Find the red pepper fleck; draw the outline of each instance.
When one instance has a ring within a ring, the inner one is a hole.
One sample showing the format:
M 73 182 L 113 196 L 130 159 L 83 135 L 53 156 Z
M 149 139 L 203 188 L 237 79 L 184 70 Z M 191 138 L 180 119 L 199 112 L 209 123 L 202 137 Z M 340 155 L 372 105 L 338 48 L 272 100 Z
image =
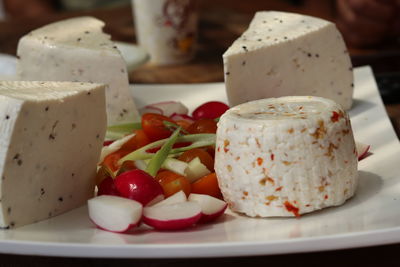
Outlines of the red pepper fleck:
M 328 199 L 328 195 L 326 195 L 325 194 L 324 199 Z
M 275 191 L 281 191 L 283 187 L 281 186 L 277 188 L 276 187 Z
M 274 154 L 272 154 L 270 156 L 272 162 L 274 159 Z
M 260 167 L 262 165 L 263 161 L 263 159 L 259 157 L 257 159 L 257 163 Z
M 218 147 L 217 150 L 217 152 L 220 152 L 220 147 Z
M 338 112 L 334 111 L 332 112 L 331 121 L 333 122 L 337 122 L 340 118 L 340 114 Z
M 284 204 L 284 205 L 288 212 L 292 212 L 296 217 L 300 217 L 299 212 L 299 208 L 296 207 L 292 205 L 289 201 L 285 201 Z

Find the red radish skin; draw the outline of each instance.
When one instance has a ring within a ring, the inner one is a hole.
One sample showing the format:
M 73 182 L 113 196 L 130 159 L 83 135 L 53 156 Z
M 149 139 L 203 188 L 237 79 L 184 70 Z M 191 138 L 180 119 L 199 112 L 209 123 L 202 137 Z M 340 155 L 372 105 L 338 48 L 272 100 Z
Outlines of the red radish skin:
M 168 117 L 175 113 L 178 114 L 187 114 L 189 109 L 180 102 L 174 101 L 163 101 L 165 102 L 160 102 L 151 104 L 144 107 L 140 109 L 140 113 L 142 114 L 149 113 L 157 113 Z
M 143 217 L 143 222 L 157 230 L 167 231 L 171 231 L 187 229 L 195 224 L 201 219 L 202 215 L 201 213 L 200 213 L 192 217 L 181 219 L 165 221 L 155 219 L 146 217 Z
M 359 161 L 367 157 L 370 149 L 370 145 L 355 141 L 356 147 L 356 149 L 358 157 L 358 161 Z
M 114 196 L 102 195 L 88 200 L 88 205 L 89 217 L 92 222 L 100 229 L 112 232 L 121 233 L 125 232 L 135 227 L 140 225 L 142 217 L 143 210 L 143 206 L 139 202 L 132 200 L 120 197 Z
M 229 106 L 222 102 L 216 101 L 211 101 L 203 104 L 198 107 L 193 111 L 192 116 L 195 120 L 204 119 L 215 119 L 220 117 L 225 111 L 229 109 Z
M 168 205 L 164 205 L 148 207 L 144 208 L 143 213 L 143 222 L 157 230 L 169 231 L 179 230 L 188 228 L 192 226 L 200 220 L 201 216 L 201 209 L 199 203 L 187 201 L 185 202 Z
M 116 233 L 125 233 L 131 230 L 132 229 L 133 229 L 140 226 L 141 222 L 141 221 L 135 224 L 130 224 L 124 229 L 119 231 L 111 230 L 104 228 L 96 224 L 96 222 L 94 222 L 91 218 L 90 220 L 98 229 L 109 232 Z
M 114 183 L 114 180 L 110 177 L 106 178 L 98 185 L 98 191 L 97 196 L 106 195 L 119 196 L 119 193 Z
M 221 200 L 208 195 L 191 193 L 188 198 L 189 201 L 197 202 L 200 205 L 202 213 L 202 217 L 200 218 L 199 223 L 207 223 L 215 220 L 219 217 L 224 214 L 224 213 L 227 208 L 227 203 Z
M 134 200 L 138 201 L 144 206 L 145 206 L 152 201 L 157 198 L 163 197 L 163 190 L 160 184 L 150 175 L 144 171 L 139 169 L 135 169 L 130 171 L 122 173 L 114 179 L 115 185 L 120 195 L 120 196 Z
M 215 220 L 224 214 L 226 209 L 227 209 L 227 203 L 224 207 L 224 208 L 217 212 L 212 214 L 208 214 L 202 213 L 202 215 L 198 223 L 207 223 L 211 222 Z

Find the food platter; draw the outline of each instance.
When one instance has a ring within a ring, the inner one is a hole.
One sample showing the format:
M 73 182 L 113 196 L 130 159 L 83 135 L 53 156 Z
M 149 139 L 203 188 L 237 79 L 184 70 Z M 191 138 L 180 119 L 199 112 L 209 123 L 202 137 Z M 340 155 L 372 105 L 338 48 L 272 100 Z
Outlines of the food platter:
M 242 216 L 229 212 L 214 224 L 198 226 L 188 230 L 176 232 L 159 232 L 140 228 L 128 234 L 115 234 L 96 229 L 89 220 L 86 206 L 51 219 L 19 228 L 0 232 L 0 253 L 7 253 L 34 255 L 86 257 L 149 258 L 175 258 L 265 255 L 368 246 L 400 242 L 400 176 L 397 169 L 400 164 L 400 145 L 386 113 L 370 67 L 355 68 L 355 102 L 350 114 L 356 140 L 372 145 L 372 154 L 360 162 L 359 167 L 360 182 L 356 195 L 342 206 L 330 208 L 303 216 L 299 219 L 287 218 L 260 219 Z M 178 85 L 132 85 L 132 92 L 139 107 L 152 102 L 168 100 L 180 100 L 191 109 L 208 100 L 217 100 L 226 101 L 224 86 L 221 82 L 212 84 Z

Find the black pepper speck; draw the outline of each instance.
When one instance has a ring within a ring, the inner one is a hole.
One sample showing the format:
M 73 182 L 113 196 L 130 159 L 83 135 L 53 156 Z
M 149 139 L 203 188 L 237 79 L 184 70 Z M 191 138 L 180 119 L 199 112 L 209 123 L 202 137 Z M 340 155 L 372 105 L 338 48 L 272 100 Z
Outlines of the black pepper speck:
M 5 118 L 7 120 L 11 117 L 8 115 L 6 115 Z
M 18 165 L 21 166 L 23 162 L 22 161 L 20 158 L 17 162 Z
M 307 56 L 310 57 L 312 56 L 311 53 L 308 53 Z
M 13 227 L 15 226 L 15 222 L 10 222 L 10 226 Z
M 247 52 L 248 52 L 248 50 L 246 46 L 242 46 L 243 50 Z
M 46 193 L 45 192 L 44 188 L 42 188 L 40 189 L 40 193 L 42 196 Z
M 246 61 L 243 61 L 242 64 L 242 66 L 246 65 Z
M 91 95 L 91 92 L 87 92 L 87 95 Z
M 63 201 L 63 197 L 59 197 L 58 200 L 58 201 L 62 202 Z
M 49 110 L 49 106 L 48 105 L 45 109 L 45 111 L 48 111 Z
M 52 134 L 50 134 L 49 137 L 50 140 L 54 140 L 55 138 L 56 137 Z
M 11 214 L 11 207 L 8 207 L 7 212 L 9 214 Z
M 354 83 L 351 83 L 351 87 L 354 87 Z
M 229 75 L 230 75 L 230 72 L 227 72 L 224 74 Z
M 77 38 L 77 41 L 80 42 L 81 40 L 81 38 Z

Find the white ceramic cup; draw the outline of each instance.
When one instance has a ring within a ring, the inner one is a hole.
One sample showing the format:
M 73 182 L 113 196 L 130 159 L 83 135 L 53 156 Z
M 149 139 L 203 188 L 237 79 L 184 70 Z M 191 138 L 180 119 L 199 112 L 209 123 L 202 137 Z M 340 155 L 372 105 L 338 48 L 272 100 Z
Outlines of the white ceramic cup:
M 177 64 L 184 63 L 192 59 L 195 53 L 197 37 L 197 19 L 196 0 L 132 0 L 135 22 L 136 33 L 138 44 L 148 52 L 150 56 L 149 64 L 160 65 Z

